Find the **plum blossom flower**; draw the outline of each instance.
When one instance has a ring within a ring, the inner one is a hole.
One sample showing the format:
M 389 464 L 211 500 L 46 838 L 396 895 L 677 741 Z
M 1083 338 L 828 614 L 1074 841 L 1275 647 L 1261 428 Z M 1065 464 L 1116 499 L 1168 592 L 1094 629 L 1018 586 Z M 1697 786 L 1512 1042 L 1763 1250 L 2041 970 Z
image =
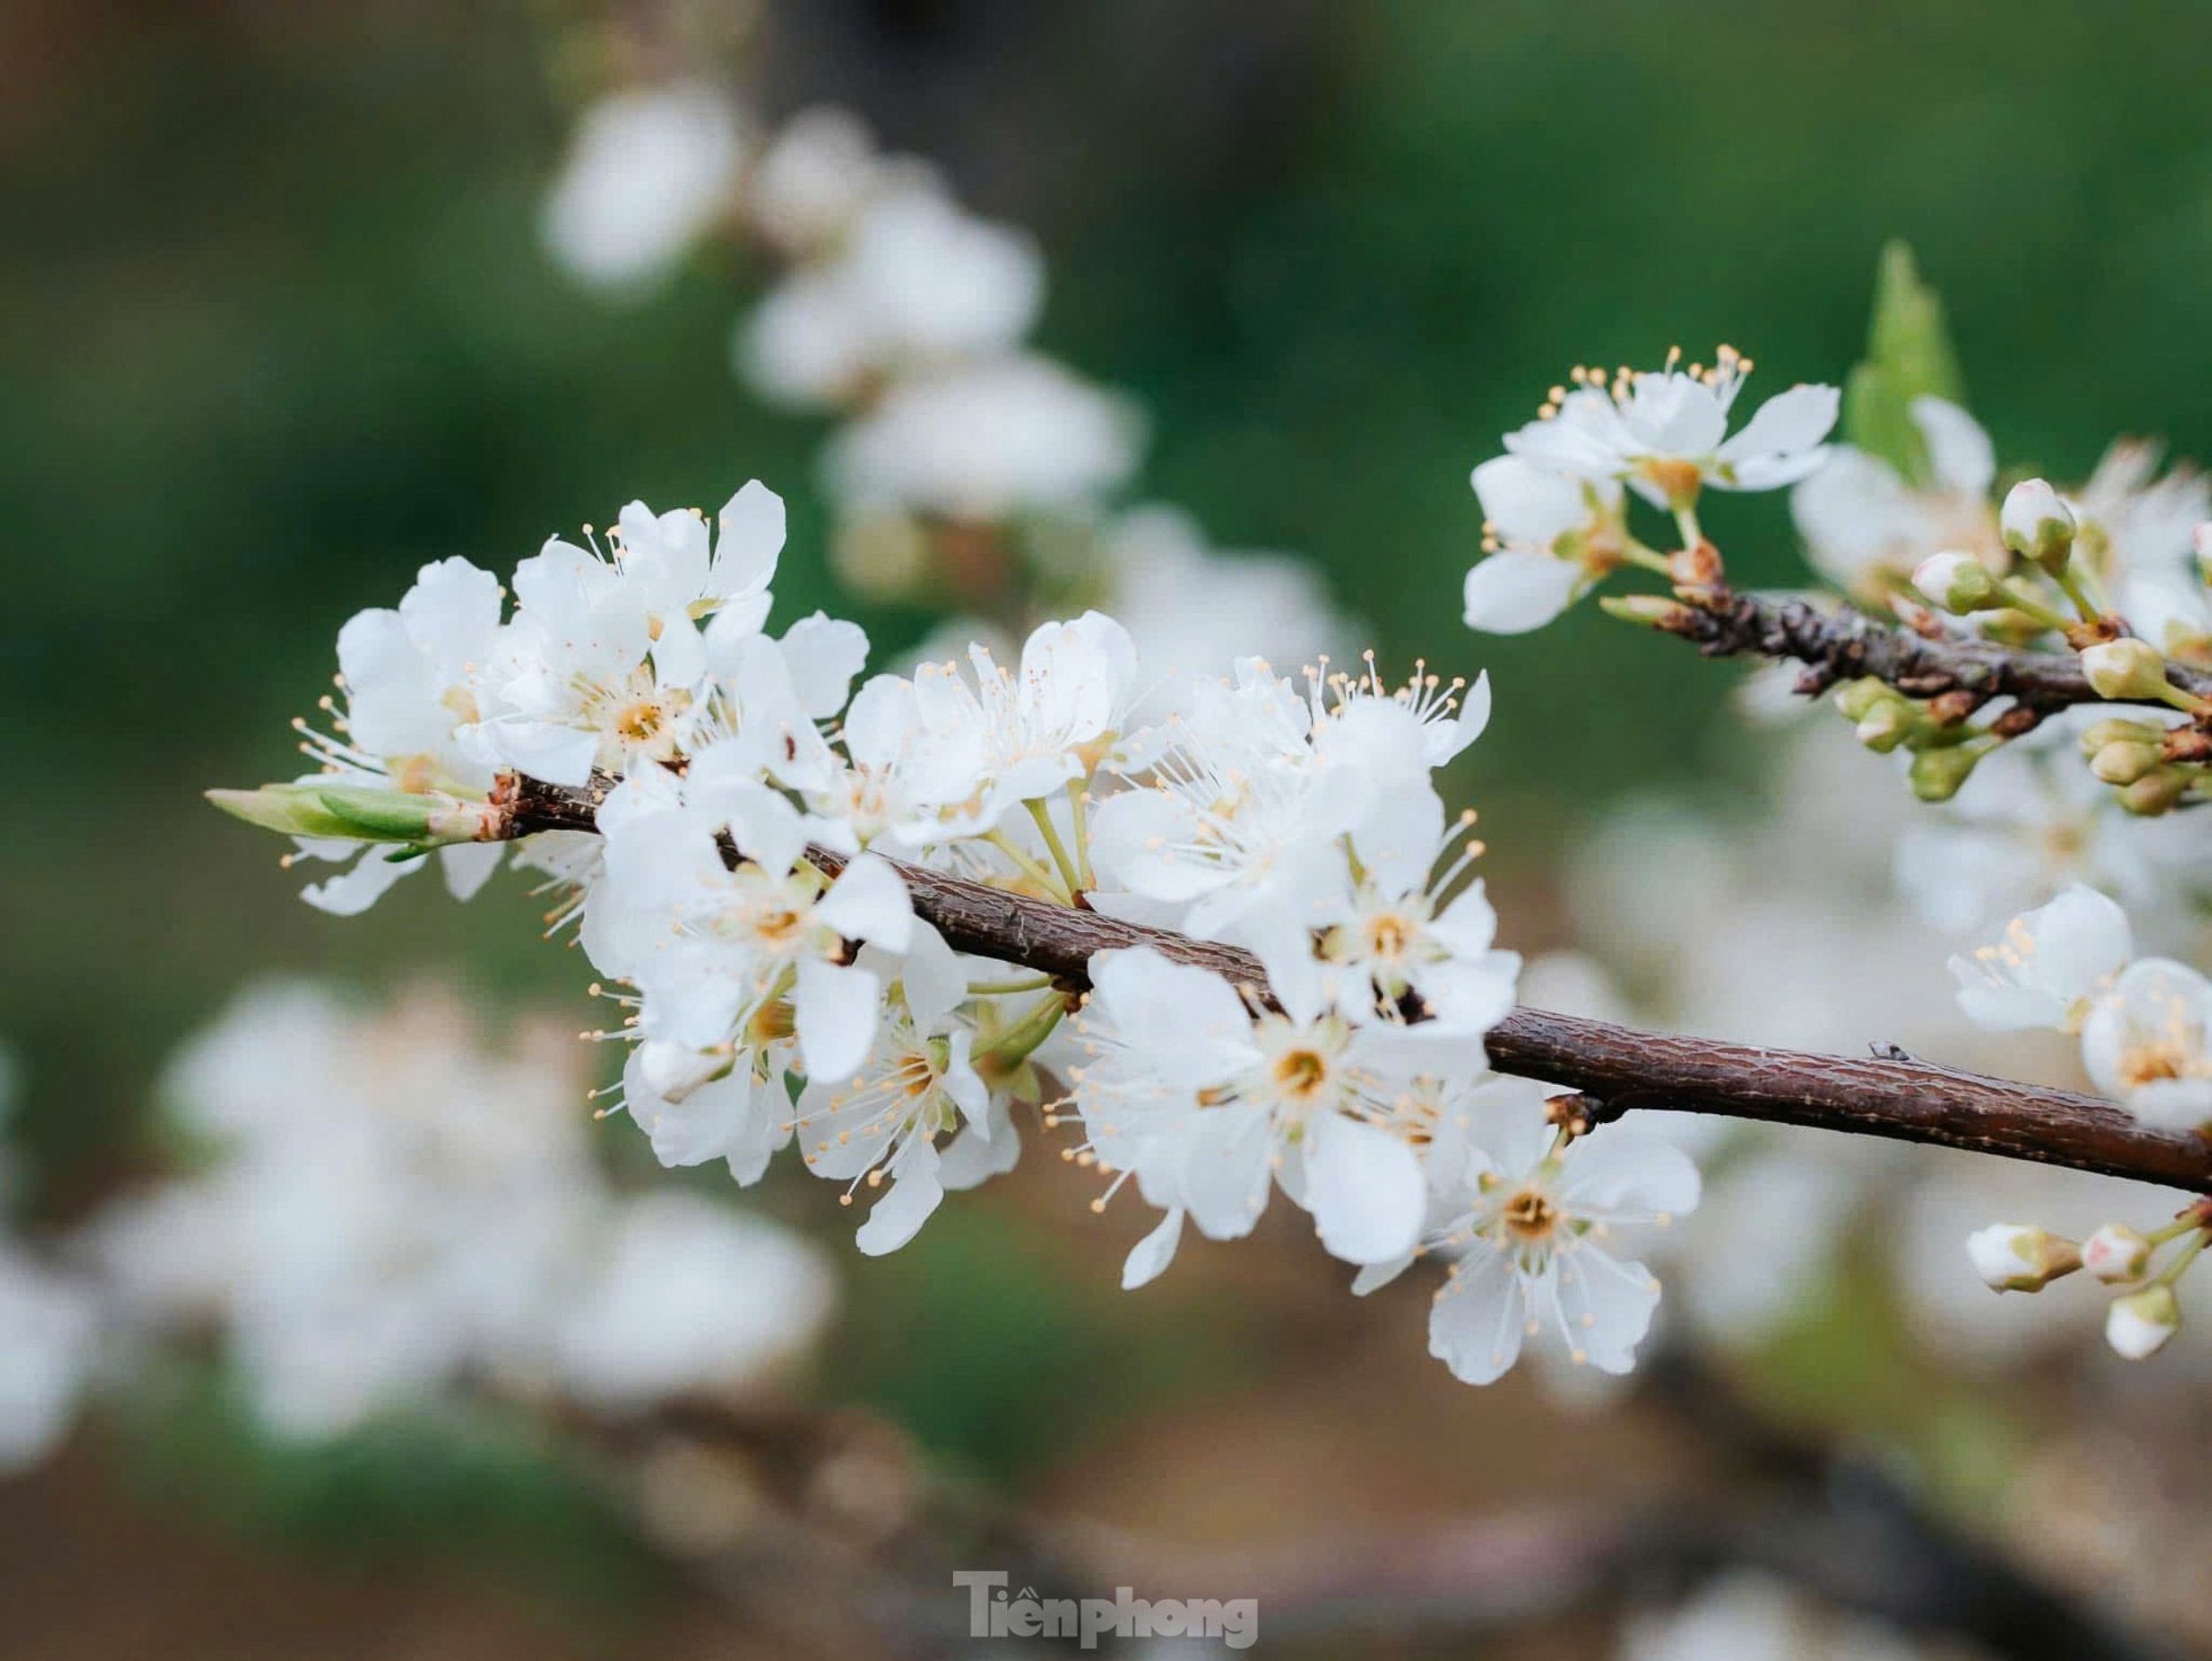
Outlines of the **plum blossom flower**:
M 599 821 L 607 842 L 605 873 L 589 898 L 583 939 L 602 972 L 635 984 L 640 998 L 635 1031 L 650 1082 L 669 1101 L 727 1072 L 749 1067 L 759 1036 L 791 1034 L 808 1075 L 822 1081 L 846 1078 L 863 1063 L 875 1035 L 883 985 L 876 973 L 846 961 L 846 941 L 859 940 L 900 953 L 911 937 L 912 908 L 903 883 L 882 859 L 857 853 L 833 881 L 806 858 L 809 842 L 837 842 L 843 827 L 809 818 L 713 750 L 694 757 L 679 801 L 640 799 L 652 786 L 633 779 L 613 794 Z M 726 833 L 741 856 L 726 863 L 720 837 Z
M 933 183 L 917 181 L 902 188 L 879 191 L 860 208 L 835 258 L 796 270 L 764 300 L 741 327 L 737 348 L 740 366 L 755 387 L 779 401 L 803 407 L 836 405 L 876 379 L 1011 349 L 1029 332 L 1042 305 L 1045 277 L 1041 252 L 1027 234 L 967 215 Z
M 1337 842 L 1386 800 L 1407 802 L 1417 814 L 1432 770 L 1455 757 L 1484 731 L 1491 707 L 1488 681 L 1444 683 L 1420 666 L 1402 687 L 1387 687 L 1371 658 L 1362 676 L 1311 673 L 1303 695 L 1257 658 L 1239 660 L 1234 681 L 1203 682 L 1191 691 L 1187 711 L 1162 727 L 1146 786 L 1110 798 L 1096 815 L 1093 841 L 1098 864 L 1136 897 L 1133 907 L 1109 895 L 1101 903 L 1209 938 L 1237 940 L 1263 950 L 1302 921 L 1344 882 L 1345 854 Z
M 899 380 L 867 413 L 839 432 L 824 458 L 827 484 L 840 500 L 857 506 L 895 507 L 981 522 L 999 521 L 1021 510 L 1075 508 L 1120 485 L 1133 472 L 1141 454 L 1143 422 L 1129 404 L 1042 358 L 1017 354 L 944 366 Z
M 703 82 L 680 81 L 661 87 L 628 88 L 608 95 L 588 108 L 578 123 L 568 156 L 543 204 L 542 238 L 557 263 L 580 281 L 611 292 L 645 292 L 657 284 L 714 223 L 731 211 L 745 148 L 737 107 L 726 91 Z
M 803 1353 L 835 1311 L 836 1279 L 817 1247 L 763 1218 L 749 1216 L 694 1194 L 663 1190 L 621 1201 L 603 1226 L 592 1271 L 564 1302 L 549 1342 L 564 1388 L 582 1401 L 604 1409 L 634 1410 L 684 1396 L 725 1393 L 770 1375 Z
M 1618 1260 L 1609 1249 L 1610 1230 L 1632 1225 L 1663 1225 L 1695 1208 L 1700 1192 L 1699 1173 L 1686 1156 L 1666 1142 L 1614 1128 L 1559 1149 L 1555 1133 L 1528 1097 L 1501 1096 L 1475 1132 L 1465 1209 L 1429 1246 L 1456 1259 L 1432 1311 L 1431 1350 L 1467 1383 L 1490 1383 L 1513 1366 L 1527 1338 L 1555 1338 L 1571 1361 L 1614 1373 L 1628 1372 L 1659 1300 L 1659 1282 L 1641 1262 Z
M 1874 600 L 1936 553 L 1962 550 L 1998 573 L 2008 565 L 1989 493 L 1997 472 L 1994 450 L 1986 434 L 1963 408 L 1925 395 L 1913 401 L 1909 413 L 1925 444 L 1930 465 L 1925 481 L 1909 481 L 1889 462 L 1848 446 L 1836 446 L 1825 465 L 1798 485 L 1792 496 L 1793 514 L 1814 568 L 1856 596 Z
M 2068 887 L 2054 900 L 2012 920 L 1995 942 L 1977 948 L 1970 957 L 1955 956 L 1949 960 L 1962 1009 L 1976 1025 L 1992 1032 L 2036 1028 L 2079 1032 L 2096 998 L 2108 989 L 2133 956 L 2132 933 L 2124 911 L 2107 896 L 2079 884 Z
M 1713 368 L 1677 369 L 1678 352 L 1660 372 L 1623 373 L 1608 386 L 1602 372 L 1578 371 L 1574 390 L 1562 389 L 1540 419 L 1505 436 L 1506 450 L 1544 471 L 1592 482 L 1619 481 L 1663 509 L 1688 506 L 1705 484 L 1725 489 L 1762 490 L 1794 483 L 1818 469 L 1827 456 L 1824 442 L 1836 419 L 1840 398 L 1833 387 L 1800 384 L 1770 400 L 1732 437 L 1727 433 L 1728 417 L 1752 363 L 1723 346 Z
M 1464 621 L 1469 627 L 1492 634 L 1520 634 L 1541 627 L 1559 616 L 1581 593 L 1620 563 L 1626 541 L 1622 485 L 1611 477 L 1594 481 L 1547 471 L 1517 454 L 1487 460 L 1474 470 L 1471 481 L 1486 515 L 1486 558 L 1470 569 L 1463 588 Z
M 2169 1129 L 2197 1130 L 2212 1119 L 2212 987 L 2193 969 L 2172 960 L 2154 957 L 2132 962 L 2094 1004 L 2081 1028 L 2083 1062 L 2096 1087 L 2148 1124 Z
M 497 647 L 503 595 L 495 577 L 459 558 L 426 564 L 396 609 L 373 608 L 357 613 L 341 630 L 338 644 L 343 713 L 326 698 L 334 732 L 326 735 L 299 721 L 305 752 L 322 764 L 323 773 L 307 781 L 337 781 L 411 792 L 482 796 L 492 781 L 492 773 L 461 739 L 462 732 L 482 718 L 478 676 Z M 345 841 L 304 838 L 297 843 L 302 857 L 350 863 L 348 870 L 305 889 L 307 903 L 334 915 L 357 915 L 425 859 L 392 860 L 385 849 Z M 471 898 L 496 869 L 504 850 L 495 844 L 470 843 L 442 847 L 436 857 L 456 898 Z
M 1012 1167 L 1019 1154 L 1019 1140 L 1002 1103 L 996 1103 L 971 1060 L 975 1029 L 957 1013 L 967 995 L 967 974 L 957 958 L 928 926 L 918 923 L 869 1057 L 850 1079 L 836 1087 L 810 1082 L 799 1099 L 796 1124 L 806 1164 L 818 1176 L 849 1181 L 848 1196 L 861 1185 L 888 1188 L 859 1231 L 856 1242 L 865 1254 L 880 1255 L 905 1244 L 936 1210 L 947 1190 L 966 1188 Z
M 706 682 L 714 652 L 731 657 L 758 632 L 772 603 L 769 588 L 785 534 L 782 501 L 756 481 L 737 492 L 721 510 L 718 540 L 696 514 L 682 511 L 657 515 L 636 502 L 622 511 L 611 557 L 556 538 L 516 569 L 517 609 L 485 680 L 501 710 L 469 731 L 486 757 L 555 783 L 582 784 L 595 767 L 621 772 L 633 758 L 666 763 L 690 748 L 709 712 Z M 712 631 L 703 637 L 698 620 L 712 617 Z
M 1136 653 L 1125 629 L 1104 614 L 1090 611 L 1077 619 L 1043 623 L 1026 639 L 1018 670 L 1002 668 L 986 646 L 970 647 L 972 688 L 952 663 L 922 665 L 912 680 L 912 743 L 904 758 L 905 782 L 923 813 L 899 829 L 911 844 L 989 833 L 1017 804 L 1043 799 L 1090 775 L 1118 753 L 1118 741 L 1135 696 Z
M 1141 947 L 1096 953 L 1091 962 L 1094 993 L 1078 1026 L 1088 1059 L 1071 1073 L 1074 1101 L 1102 1168 L 1134 1175 L 1147 1201 L 1170 1213 L 1125 1267 L 1125 1285 L 1141 1284 L 1167 1265 L 1187 1216 L 1210 1238 L 1235 1239 L 1250 1232 L 1277 1185 L 1312 1215 L 1324 1247 L 1355 1264 L 1386 1262 L 1411 1251 L 1425 1216 L 1428 1185 L 1412 1141 L 1391 1113 L 1403 1082 L 1375 1052 L 1370 1032 L 1313 1004 L 1252 1012 L 1240 993 L 1218 975 Z

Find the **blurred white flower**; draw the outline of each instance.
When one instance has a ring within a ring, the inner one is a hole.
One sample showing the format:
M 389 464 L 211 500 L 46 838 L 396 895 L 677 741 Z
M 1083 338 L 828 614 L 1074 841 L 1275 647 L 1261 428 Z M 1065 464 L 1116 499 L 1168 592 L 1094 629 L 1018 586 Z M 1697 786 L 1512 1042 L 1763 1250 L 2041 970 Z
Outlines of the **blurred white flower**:
M 2196 1130 L 2212 1122 L 2212 984 L 2189 966 L 2169 959 L 2147 958 L 2134 962 L 2120 973 L 2111 990 L 2097 1000 L 2081 1028 L 2083 1064 L 2100 1090 L 2116 1099 L 2148 1124 L 2167 1129 Z
M 728 91 L 704 82 L 680 81 L 610 93 L 583 112 L 575 127 L 568 155 L 543 204 L 541 233 L 553 258 L 577 281 L 613 292 L 641 292 L 659 282 L 716 222 L 732 213 L 745 149 L 739 110 Z
M 798 1355 L 815 1339 L 835 1309 L 837 1285 L 822 1253 L 780 1227 L 690 1194 L 660 1190 L 614 1205 L 592 1267 L 561 1313 L 553 1342 L 563 1386 L 589 1404 L 632 1409 L 685 1395 L 723 1395 L 755 1383 Z
M 874 407 L 836 434 L 824 459 L 831 493 L 848 504 L 902 506 L 958 519 L 993 521 L 1029 507 L 1074 507 L 1126 481 L 1139 461 L 1144 424 L 1132 405 L 1039 356 L 1012 356 L 948 366 L 895 383 Z
M 427 989 L 388 1011 L 365 1014 L 311 983 L 250 990 L 176 1058 L 166 1089 L 184 1127 L 209 1143 L 204 1169 L 112 1200 L 81 1232 L 123 1326 L 150 1337 L 216 1328 L 258 1415 L 279 1433 L 312 1438 L 344 1434 L 379 1414 L 416 1408 L 465 1384 L 567 1388 L 592 1404 L 632 1403 L 652 1379 L 672 1389 L 738 1389 L 810 1334 L 827 1302 L 826 1273 L 793 1266 L 809 1250 L 755 1221 L 718 1228 L 675 1195 L 634 1211 L 595 1166 L 571 1049 L 543 1035 L 493 1053 L 449 999 Z M 672 1244 L 699 1261 L 671 1262 Z M 648 1289 L 649 1307 L 624 1305 Z
M 834 259 L 802 267 L 785 279 L 740 326 L 738 365 L 758 392 L 799 407 L 833 407 L 878 381 L 913 373 L 933 365 L 994 355 L 1018 347 L 1035 321 L 1044 298 L 1044 263 L 1033 241 L 1019 230 L 972 218 L 935 188 L 910 188 L 878 195 L 863 207 Z
M 1941 399 L 1924 396 L 1914 401 L 1910 410 L 1930 458 L 1930 477 L 1924 487 L 1909 484 L 1889 463 L 1848 446 L 1837 446 L 1824 466 L 1796 486 L 1791 506 L 1810 563 L 1822 574 L 1862 599 L 1877 599 L 1935 553 L 1963 550 L 2001 570 L 2004 561 L 1996 511 L 1988 496 L 1997 470 L 1993 448 L 1985 433 L 1967 411 Z
M 2132 934 L 2125 913 L 2115 902 L 2092 889 L 2075 884 L 2046 905 L 2012 919 L 1996 942 L 1977 948 L 1970 957 L 1955 956 L 1949 960 L 1962 1011 L 1978 1026 L 1994 1032 L 2037 1027 L 2078 1032 L 2095 998 L 2109 987 L 2133 955 Z

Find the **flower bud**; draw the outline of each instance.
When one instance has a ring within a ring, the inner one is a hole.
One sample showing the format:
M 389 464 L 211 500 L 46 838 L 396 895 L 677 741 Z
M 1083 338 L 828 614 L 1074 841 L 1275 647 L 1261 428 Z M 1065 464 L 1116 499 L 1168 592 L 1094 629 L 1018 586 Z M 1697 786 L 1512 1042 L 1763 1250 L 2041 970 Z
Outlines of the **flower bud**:
M 1975 1232 L 1968 1238 L 1967 1250 L 1978 1273 L 1993 1289 L 2032 1292 L 2081 1266 L 2080 1250 L 2074 1242 L 2032 1226 L 1994 1224 Z
M 415 845 L 436 845 L 480 840 L 495 834 L 494 811 L 488 803 L 461 800 L 441 793 L 417 793 L 311 782 L 268 785 L 256 790 L 211 789 L 204 794 L 213 805 L 249 823 L 288 835 Z
M 1914 735 L 1920 727 L 1920 716 L 1907 700 L 1893 697 L 1878 704 L 1855 725 L 1855 734 L 1861 743 L 1878 753 L 1888 754 Z
M 2005 546 L 2017 556 L 2035 564 L 2055 577 L 2063 572 L 2070 559 L 2077 528 L 2074 515 L 2049 482 L 2039 478 L 2024 481 L 2008 491 L 2001 511 L 2001 532 Z
M 1923 750 L 1914 756 L 1908 772 L 1909 781 L 1915 795 L 1923 802 L 1938 803 L 1951 800 L 1971 773 L 1984 752 L 1962 744 Z
M 1601 610 L 1618 619 L 1661 629 L 1671 628 L 1688 615 L 1688 609 L 1678 602 L 1662 596 L 1639 595 L 1601 596 L 1598 603 Z
M 2140 1360 L 2158 1351 L 2181 1326 L 2181 1318 L 2177 1300 L 2171 1286 L 2155 1284 L 2116 1299 L 2108 1311 L 2105 1334 L 2109 1346 L 2125 1359 Z
M 1864 719 L 1878 704 L 1895 699 L 1898 695 L 1879 679 L 1869 676 L 1854 681 L 1839 689 L 1835 696 L 1836 706 L 1850 719 L 1855 723 Z
M 2101 782 L 2116 786 L 2131 786 L 2159 766 L 2163 755 L 2159 745 L 2124 740 L 2108 743 L 2099 749 L 2090 759 L 2090 770 Z
M 1930 603 L 1947 612 L 1963 615 L 2004 604 L 1993 578 L 1975 556 L 1964 551 L 1944 551 L 1924 560 L 1913 571 L 1913 585 Z
M 2108 1284 L 2131 1285 L 2141 1280 L 2148 1272 L 2152 1248 L 2147 1236 L 2125 1224 L 2108 1223 L 2099 1227 L 2081 1246 L 2082 1265 L 2098 1280 Z
M 2088 647 L 2078 654 L 2083 673 L 2099 696 L 2108 699 L 2162 698 L 2168 688 L 2164 659 L 2155 648 L 2139 638 L 2127 637 Z
M 2191 776 L 2177 769 L 2161 767 L 2118 790 L 2117 798 L 2124 811 L 2144 817 L 2158 817 L 2173 809 L 2187 793 L 2191 785 Z
M 2085 729 L 2080 737 L 2080 747 L 2084 757 L 2092 757 L 2108 745 L 2118 742 L 2162 743 L 2168 729 L 2147 722 L 2114 718 L 2097 720 Z

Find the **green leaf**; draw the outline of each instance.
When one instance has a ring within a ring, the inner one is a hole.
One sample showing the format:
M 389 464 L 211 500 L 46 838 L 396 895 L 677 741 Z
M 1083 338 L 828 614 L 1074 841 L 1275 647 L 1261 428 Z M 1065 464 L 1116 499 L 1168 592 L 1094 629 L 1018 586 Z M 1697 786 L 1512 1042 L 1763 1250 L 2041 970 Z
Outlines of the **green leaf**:
M 1931 476 L 1927 445 L 1910 413 L 1914 400 L 1928 395 L 1962 404 L 1963 385 L 1939 296 L 1920 278 L 1910 248 L 1898 240 L 1885 247 L 1878 276 L 1866 359 L 1852 370 L 1846 385 L 1842 415 L 1843 434 L 1851 444 L 1888 462 L 1914 484 L 1927 484 Z

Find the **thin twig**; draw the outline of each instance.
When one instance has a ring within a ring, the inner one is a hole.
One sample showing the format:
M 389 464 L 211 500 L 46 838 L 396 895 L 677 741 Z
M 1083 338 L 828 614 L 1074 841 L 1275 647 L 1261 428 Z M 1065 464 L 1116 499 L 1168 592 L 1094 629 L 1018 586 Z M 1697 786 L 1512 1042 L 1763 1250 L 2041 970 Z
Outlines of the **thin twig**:
M 1797 690 L 1813 696 L 1844 681 L 1871 675 L 1916 699 L 1963 692 L 1978 703 L 2005 697 L 2042 717 L 2074 705 L 2109 702 L 2090 688 L 2074 652 L 2013 648 L 1976 638 L 1923 634 L 1909 627 L 1846 610 L 1824 610 L 1802 599 L 1779 599 L 1718 589 L 1678 591 L 1678 604 L 1659 619 L 1658 627 L 1693 642 L 1708 657 L 1753 656 L 1793 660 L 1806 665 Z M 2170 683 L 2200 696 L 2212 696 L 2212 675 L 2170 665 Z M 2148 698 L 2122 701 L 2164 705 Z
M 2197 1134 L 2150 1128 L 2111 1103 L 2084 1095 L 1936 1066 L 1889 1052 L 1861 1057 L 1825 1056 L 1648 1031 L 1524 1007 L 1515 1010 L 1488 1034 L 1488 1054 L 1498 1070 L 1584 1094 L 1590 1122 L 1602 1125 L 1638 1108 L 1682 1111 L 1947 1146 L 2203 1192 L 2212 1192 L 2212 1142 Z M 1217 972 L 1234 984 L 1264 989 L 1267 979 L 1258 960 L 1245 950 L 998 888 L 893 858 L 920 915 L 956 950 L 1018 965 L 1083 989 L 1095 951 L 1139 946 Z M 610 781 L 574 788 L 510 775 L 494 797 L 510 836 L 549 829 L 588 830 Z M 843 868 L 842 856 L 815 847 L 808 857 L 832 876 Z

